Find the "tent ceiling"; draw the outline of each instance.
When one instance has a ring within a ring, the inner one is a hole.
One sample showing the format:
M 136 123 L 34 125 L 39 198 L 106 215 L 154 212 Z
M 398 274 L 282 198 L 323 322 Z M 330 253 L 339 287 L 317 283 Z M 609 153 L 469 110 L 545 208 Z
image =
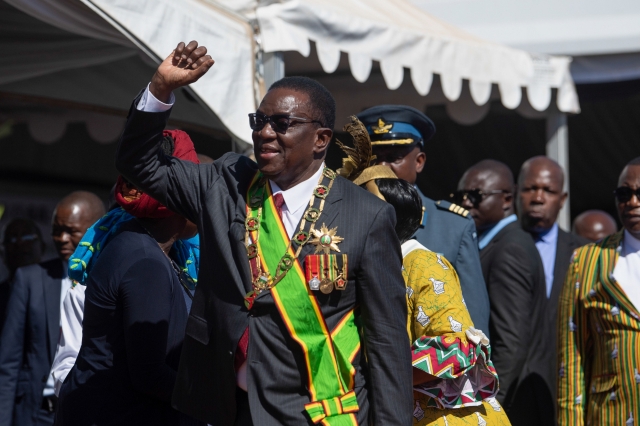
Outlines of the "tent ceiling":
M 28 15 L 0 1 L 0 55 L 5 59 L 0 65 L 0 98 L 82 110 L 89 110 L 117 116 L 126 116 L 132 98 L 149 80 L 156 66 L 131 44 L 127 47 L 110 42 L 80 36 L 52 26 Z M 184 91 L 179 91 L 175 94 L 179 100 L 172 115 L 172 124 L 196 128 L 202 132 L 211 134 L 221 139 L 229 139 L 219 118 L 203 107 Z M 3 116 L 9 116 L 12 112 L 3 107 Z M 123 37 L 124 43 L 130 43 Z
M 481 40 L 426 14 L 405 0 L 370 0 L 364 8 L 357 0 L 284 0 L 279 2 L 242 0 L 138 0 L 131 2 L 116 0 L 7 0 L 24 10 L 61 28 L 73 31 L 77 24 L 83 36 L 95 30 L 100 43 L 106 40 L 130 53 L 133 44 L 158 61 L 175 47 L 176 41 L 194 39 L 207 46 L 217 63 L 214 69 L 190 87 L 208 107 L 215 112 L 230 134 L 241 140 L 251 141 L 246 114 L 254 109 L 264 90 L 261 65 L 261 52 L 297 52 L 308 57 L 315 43 L 317 61 L 299 61 L 303 67 L 315 66 L 305 72 L 317 76 L 335 91 L 348 93 L 349 98 L 366 98 L 373 88 L 381 95 L 375 103 L 389 103 L 393 99 L 413 99 L 422 104 L 443 103 L 467 120 L 477 119 L 487 112 L 489 100 L 500 99 L 507 108 L 542 112 L 550 109 L 578 113 L 579 104 L 568 69 L 570 57 L 533 56 L 525 52 Z M 346 80 L 341 73 L 333 74 L 338 69 L 348 69 L 352 77 Z M 113 32 L 114 28 L 127 38 L 128 42 Z M 287 62 L 287 68 L 296 66 Z

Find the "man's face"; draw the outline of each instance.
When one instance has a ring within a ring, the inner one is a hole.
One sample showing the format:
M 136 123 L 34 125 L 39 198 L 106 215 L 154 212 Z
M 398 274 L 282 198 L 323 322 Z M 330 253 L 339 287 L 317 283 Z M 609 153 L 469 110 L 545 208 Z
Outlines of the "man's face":
M 519 182 L 518 197 L 518 212 L 524 229 L 531 232 L 543 232 L 551 228 L 557 220 L 558 214 L 565 202 L 567 197 L 562 188 L 563 182 L 561 173 L 558 168 L 551 165 L 538 162 L 534 162 L 530 166 L 521 182 Z
M 487 195 L 492 191 L 502 190 L 510 192 L 512 189 L 507 188 L 499 181 L 499 177 L 492 173 L 485 171 L 478 171 L 472 169 L 463 176 L 458 186 L 458 190 L 464 191 L 468 191 L 477 189 L 485 193 L 479 203 L 474 204 L 468 199 L 462 201 L 461 206 L 468 210 L 475 223 L 478 232 L 482 232 L 497 223 L 505 217 L 505 212 L 511 209 L 512 197 L 512 193 L 500 193 Z
M 624 228 L 636 238 L 640 238 L 640 200 L 637 195 L 633 195 L 629 201 L 623 203 L 616 201 L 619 216 Z M 625 168 L 622 173 L 619 180 L 619 187 L 628 187 L 634 190 L 640 189 L 640 165 L 630 165 Z
M 263 174 L 285 189 L 309 177 L 316 170 L 311 170 L 313 161 L 323 158 L 332 134 L 330 129 L 320 127 L 318 123 L 299 122 L 292 118 L 291 123 L 285 134 L 275 132 L 270 122 L 259 131 L 253 131 L 252 135 L 255 157 L 259 167 Z M 306 94 L 288 89 L 281 88 L 269 91 L 262 101 L 257 112 L 270 116 L 276 114 L 285 114 L 310 120 L 323 121 L 313 109 Z
M 5 258 L 7 266 L 10 271 L 14 271 L 20 267 L 40 262 L 43 251 L 43 243 L 34 229 L 33 226 L 25 222 L 17 221 L 6 228 L 4 239 Z
M 414 185 L 418 174 L 423 170 L 426 158 L 426 155 L 422 152 L 418 146 L 411 146 L 403 148 L 398 146 L 383 146 L 373 146 L 373 154 L 376 155 L 376 164 L 389 166 L 394 172 L 398 178 L 402 179 Z
M 73 253 L 86 231 L 88 227 L 92 225 L 92 222 L 86 206 L 77 204 L 63 205 L 58 206 L 54 214 L 52 225 L 52 235 L 55 247 L 61 259 L 67 261 Z

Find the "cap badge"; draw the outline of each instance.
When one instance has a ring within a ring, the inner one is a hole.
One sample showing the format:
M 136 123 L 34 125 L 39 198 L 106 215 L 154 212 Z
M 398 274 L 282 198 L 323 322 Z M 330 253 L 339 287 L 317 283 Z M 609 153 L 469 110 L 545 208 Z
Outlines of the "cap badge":
M 372 129 L 375 134 L 382 134 L 389 133 L 393 127 L 393 123 L 389 124 L 387 124 L 381 119 L 383 118 L 379 118 L 378 121 L 378 125 L 376 126 L 372 126 Z

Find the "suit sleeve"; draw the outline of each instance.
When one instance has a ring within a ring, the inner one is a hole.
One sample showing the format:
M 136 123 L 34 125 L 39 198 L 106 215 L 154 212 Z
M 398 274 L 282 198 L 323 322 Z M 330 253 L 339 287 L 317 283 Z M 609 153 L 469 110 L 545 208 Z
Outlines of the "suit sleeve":
M 28 283 L 24 273 L 19 268 L 16 273 L 8 303 L 6 320 L 0 336 L 0 425 L 11 425 L 17 389 L 18 377 L 23 358 L 25 330 L 27 319 L 27 310 L 29 295 Z
M 587 249 L 581 249 L 576 252 L 574 262 L 570 265 L 560 297 L 558 311 L 558 384 L 558 426 L 582 426 L 584 422 L 584 407 L 586 402 L 585 383 L 585 361 L 589 359 L 588 355 L 591 344 L 587 319 L 580 298 L 580 289 L 574 284 L 581 281 L 579 264 L 584 265 Z
M 402 261 L 400 247 L 394 230 L 395 220 L 393 208 L 385 204 L 377 214 L 368 232 L 363 253 L 362 265 L 357 277 L 358 290 L 357 295 L 360 304 L 364 336 L 364 343 L 370 375 L 369 392 L 370 409 L 369 414 L 369 423 L 378 425 L 412 424 L 412 378 L 410 349 L 408 344 L 406 287 L 402 275 Z
M 144 192 L 161 202 L 171 210 L 176 212 L 196 223 L 201 207 L 201 196 L 217 176 L 216 166 L 208 165 L 201 165 L 164 155 L 160 147 L 163 137 L 163 130 L 169 118 L 170 110 L 165 112 L 146 112 L 137 110 L 136 105 L 140 98 L 138 95 L 130 109 L 129 114 L 116 154 L 116 167 L 121 174 Z
M 528 349 L 531 344 L 534 324 L 530 320 L 535 317 L 533 310 L 535 306 L 533 297 L 537 286 L 542 284 L 535 279 L 532 262 L 528 257 L 528 253 L 517 243 L 511 243 L 504 246 L 493 261 L 493 265 L 489 279 L 489 296 L 492 300 L 491 307 L 491 335 L 492 359 L 500 379 L 499 401 L 503 402 L 511 385 L 518 380 L 526 359 Z
M 455 268 L 459 278 L 463 296 L 475 328 L 481 330 L 489 337 L 489 322 L 490 308 L 488 291 L 483 276 L 480 260 L 475 225 L 472 220 L 468 220 L 463 235 L 455 263 Z

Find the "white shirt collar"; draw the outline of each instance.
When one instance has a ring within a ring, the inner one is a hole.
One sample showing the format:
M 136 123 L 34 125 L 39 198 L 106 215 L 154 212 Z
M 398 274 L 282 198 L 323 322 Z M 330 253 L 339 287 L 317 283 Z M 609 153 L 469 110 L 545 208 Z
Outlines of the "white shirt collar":
M 281 193 L 284 199 L 287 211 L 294 215 L 301 209 L 308 205 L 312 192 L 317 185 L 325 165 L 322 163 L 320 167 L 313 176 L 284 191 L 274 182 L 270 180 L 271 189 L 274 195 Z
M 627 254 L 634 253 L 640 251 L 640 240 L 636 238 L 632 235 L 626 230 L 624 231 L 623 246 L 623 253 Z

